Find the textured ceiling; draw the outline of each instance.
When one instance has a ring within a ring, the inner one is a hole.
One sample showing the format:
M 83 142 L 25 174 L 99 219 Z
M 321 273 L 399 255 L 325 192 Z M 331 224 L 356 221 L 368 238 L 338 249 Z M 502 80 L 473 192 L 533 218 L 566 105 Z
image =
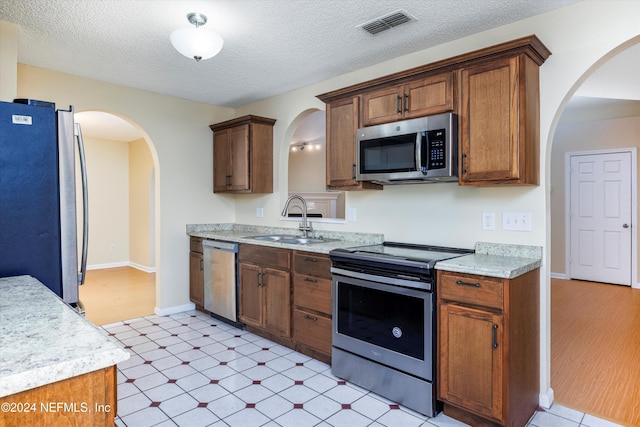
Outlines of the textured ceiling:
M 1 0 L 0 19 L 20 26 L 18 60 L 22 63 L 122 85 L 222 106 L 235 107 L 279 94 L 345 73 L 574 3 L 579 0 L 219 0 L 215 1 L 89 0 Z M 190 12 L 200 12 L 208 16 L 207 27 L 220 33 L 226 42 L 218 56 L 198 63 L 177 53 L 170 44 L 169 35 L 173 30 L 189 26 L 185 15 Z M 373 36 L 358 28 L 360 24 L 402 8 L 417 20 Z

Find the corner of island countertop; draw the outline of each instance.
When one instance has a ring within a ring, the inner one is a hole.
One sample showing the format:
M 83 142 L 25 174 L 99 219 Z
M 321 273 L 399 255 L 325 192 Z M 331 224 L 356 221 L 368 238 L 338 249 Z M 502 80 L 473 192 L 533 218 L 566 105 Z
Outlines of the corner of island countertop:
M 26 275 L 0 278 L 0 292 L 4 296 L 0 301 L 0 346 L 2 353 L 0 360 L 0 398 L 108 367 L 129 359 L 130 355 L 122 346 L 68 305 L 55 294 L 35 278 Z
M 472 254 L 438 262 L 435 268 L 439 270 L 508 279 L 512 279 L 527 273 L 540 267 L 542 258 L 542 247 L 536 246 L 482 242 L 475 244 L 475 252 Z

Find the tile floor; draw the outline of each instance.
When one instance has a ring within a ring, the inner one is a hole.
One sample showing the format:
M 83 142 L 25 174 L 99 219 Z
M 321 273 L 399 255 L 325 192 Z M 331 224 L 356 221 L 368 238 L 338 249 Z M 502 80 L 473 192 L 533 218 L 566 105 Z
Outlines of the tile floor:
M 248 332 L 234 328 L 203 313 L 194 311 L 164 317 L 152 316 L 104 325 L 104 332 L 122 343 L 131 354 L 130 359 L 118 365 L 118 410 L 117 425 L 130 427 L 163 426 L 298 427 L 310 426 L 333 427 L 387 426 L 392 427 L 428 426 L 456 427 L 465 425 L 441 414 L 434 418 L 428 418 L 333 376 L 328 365 Z M 554 404 L 550 410 L 537 412 L 528 425 L 539 427 L 611 427 L 615 424 Z

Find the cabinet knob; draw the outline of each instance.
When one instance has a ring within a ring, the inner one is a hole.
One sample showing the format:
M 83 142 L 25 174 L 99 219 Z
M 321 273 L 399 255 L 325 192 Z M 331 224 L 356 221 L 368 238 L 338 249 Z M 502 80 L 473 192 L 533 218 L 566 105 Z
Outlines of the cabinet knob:
M 398 114 L 402 113 L 402 109 L 401 105 L 402 101 L 402 98 L 399 94 L 397 97 L 397 114 Z
M 404 111 L 407 112 L 409 111 L 408 106 L 408 101 L 409 95 L 405 93 L 404 96 Z
M 630 225 L 625 223 L 622 227 L 626 229 L 630 228 Z
M 304 261 L 308 262 L 312 262 L 314 263 L 318 261 L 317 258 L 304 257 Z
M 494 324 L 493 327 L 493 343 L 492 347 L 495 349 L 498 348 L 497 335 L 498 324 Z
M 312 278 L 306 277 L 304 279 L 305 282 L 317 283 L 317 280 Z
M 481 285 L 480 283 L 476 283 L 466 282 L 460 280 L 456 280 L 456 285 L 461 286 L 466 286 L 479 288 Z
M 305 319 L 313 321 L 317 321 L 318 319 L 319 318 L 315 317 L 305 314 L 304 317 Z

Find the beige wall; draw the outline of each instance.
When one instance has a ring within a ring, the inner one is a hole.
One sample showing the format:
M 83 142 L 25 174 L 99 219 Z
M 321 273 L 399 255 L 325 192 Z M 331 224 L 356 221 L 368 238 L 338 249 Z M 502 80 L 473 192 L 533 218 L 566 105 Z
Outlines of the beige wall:
M 468 188 L 450 184 L 392 187 L 380 192 L 367 191 L 347 194 L 347 207 L 357 208 L 357 221 L 340 224 L 319 224 L 316 228 L 384 233 L 388 240 L 472 247 L 478 240 L 543 246 L 544 257 L 541 270 L 541 371 L 540 376 L 541 404 L 548 405 L 553 396 L 550 387 L 550 299 L 549 295 L 550 195 L 550 163 L 552 140 L 561 111 L 577 86 L 603 61 L 622 45 L 640 42 L 640 1 L 588 1 L 474 35 L 292 91 L 233 111 L 229 109 L 202 104 L 25 66 L 18 67 L 18 96 L 52 100 L 62 106 L 73 104 L 79 110 L 105 110 L 125 117 L 142 127 L 152 145 L 157 189 L 158 270 L 157 307 L 166 308 L 188 302 L 188 243 L 184 233 L 184 224 L 226 221 L 280 226 L 279 213 L 286 196 L 288 144 L 295 129 L 292 125 L 303 111 L 325 108 L 315 95 L 373 78 L 531 34 L 537 34 L 553 54 L 541 68 L 540 85 L 541 185 L 537 187 L 505 188 Z M 250 113 L 277 119 L 274 129 L 274 195 L 213 196 L 211 192 L 211 135 L 207 124 Z M 531 232 L 481 231 L 481 214 L 485 211 L 500 213 L 509 210 L 532 212 L 533 228 Z M 265 218 L 255 218 L 255 207 L 264 207 Z
M 17 79 L 17 42 L 18 26 L 4 21 L 0 21 L 0 101 L 10 102 L 17 97 L 16 85 Z
M 88 211 L 90 216 L 89 225 L 89 240 L 87 264 L 89 268 L 99 268 L 127 264 L 129 259 L 129 147 L 127 142 L 123 142 L 96 138 L 84 138 L 89 201 Z M 80 179 L 77 178 L 77 188 L 80 189 Z
M 551 272 L 558 275 L 566 274 L 566 252 L 565 225 L 566 213 L 565 209 L 566 187 L 566 153 L 571 152 L 619 148 L 640 147 L 640 116 L 623 118 L 582 122 L 572 122 L 559 125 L 554 136 L 551 160 L 551 243 L 550 249 L 551 255 Z M 635 224 L 639 223 L 636 217 Z M 632 280 L 638 281 L 636 277 Z M 636 184 L 638 189 L 640 185 Z
M 146 141 L 142 139 L 129 142 L 129 250 L 130 254 L 129 261 L 135 266 L 144 270 L 151 271 L 155 269 L 155 259 L 153 259 L 152 243 L 154 242 L 153 217 L 155 213 L 152 192 L 154 188 L 152 180 L 153 176 L 153 160 Z

